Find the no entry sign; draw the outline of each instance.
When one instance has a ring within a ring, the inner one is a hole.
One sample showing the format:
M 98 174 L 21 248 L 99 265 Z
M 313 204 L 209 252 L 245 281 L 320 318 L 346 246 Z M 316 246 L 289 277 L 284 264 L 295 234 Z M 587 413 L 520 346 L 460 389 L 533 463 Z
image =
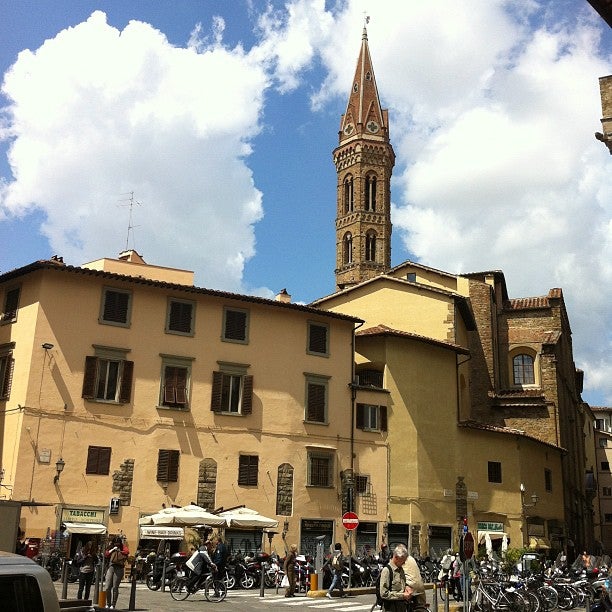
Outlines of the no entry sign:
M 349 530 L 353 530 L 357 528 L 359 521 L 357 514 L 353 512 L 345 512 L 342 517 L 342 522 L 344 527 Z

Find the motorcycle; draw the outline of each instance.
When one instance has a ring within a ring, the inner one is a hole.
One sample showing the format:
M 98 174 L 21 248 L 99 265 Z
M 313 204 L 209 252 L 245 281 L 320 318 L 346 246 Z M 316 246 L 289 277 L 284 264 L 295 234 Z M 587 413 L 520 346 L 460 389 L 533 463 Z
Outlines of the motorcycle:
M 149 589 L 155 591 L 160 589 L 162 585 L 162 581 L 164 577 L 164 565 L 165 567 L 165 586 L 169 587 L 178 575 L 184 576 L 184 564 L 189 556 L 185 553 L 175 553 L 169 559 L 163 555 L 159 555 L 155 557 L 152 570 L 147 575 L 146 580 L 146 584 Z

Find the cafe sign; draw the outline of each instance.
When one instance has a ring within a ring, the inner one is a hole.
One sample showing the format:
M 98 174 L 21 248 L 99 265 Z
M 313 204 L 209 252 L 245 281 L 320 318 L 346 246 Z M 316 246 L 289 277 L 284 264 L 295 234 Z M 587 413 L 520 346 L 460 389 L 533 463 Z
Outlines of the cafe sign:
M 478 522 L 477 527 L 478 531 L 500 532 L 504 532 L 503 523 L 499 522 Z
M 61 521 L 63 523 L 67 522 L 82 523 L 104 523 L 105 514 L 104 510 L 69 508 L 62 508 Z

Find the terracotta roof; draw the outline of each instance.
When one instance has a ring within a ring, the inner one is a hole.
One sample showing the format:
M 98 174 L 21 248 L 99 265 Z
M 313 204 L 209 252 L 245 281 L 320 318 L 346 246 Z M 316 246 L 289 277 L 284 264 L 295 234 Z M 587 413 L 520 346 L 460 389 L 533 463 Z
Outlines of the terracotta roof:
M 508 309 L 512 309 L 516 310 L 523 309 L 531 309 L 546 308 L 550 307 L 550 299 L 563 299 L 563 292 L 561 288 L 551 288 L 546 296 L 529 297 L 509 299 L 505 302 L 504 307 Z
M 168 290 L 179 291 L 191 294 L 208 295 L 208 296 L 259 304 L 276 308 L 282 308 L 310 313 L 323 317 L 339 319 L 356 323 L 363 323 L 362 319 L 348 315 L 333 312 L 309 306 L 260 297 L 198 287 L 191 285 L 185 285 L 102 271 L 68 265 L 56 260 L 39 260 L 25 266 L 10 271 L 0 275 L 0 283 L 40 270 L 50 270 L 109 279 Z
M 492 425 L 472 420 L 458 421 L 458 426 L 473 429 L 492 432 L 509 435 L 514 435 L 522 437 L 563 452 L 567 452 L 565 448 L 542 440 L 527 433 L 523 430 L 512 428 Z
M 444 341 L 414 333 L 391 328 L 383 324 L 380 324 L 374 327 L 359 330 L 355 333 L 357 337 L 392 336 L 410 339 L 426 343 L 443 348 L 450 349 L 461 354 L 469 354 L 469 350 L 455 343 Z
M 594 412 L 612 412 L 612 406 L 590 406 L 590 409 Z

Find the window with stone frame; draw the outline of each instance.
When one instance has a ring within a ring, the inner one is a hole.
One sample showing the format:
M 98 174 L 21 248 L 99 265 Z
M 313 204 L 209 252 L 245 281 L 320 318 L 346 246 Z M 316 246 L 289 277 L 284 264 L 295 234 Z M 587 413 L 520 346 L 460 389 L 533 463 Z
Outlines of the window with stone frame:
M 376 232 L 371 230 L 366 233 L 365 254 L 365 260 L 371 262 L 376 262 L 376 247 L 377 239 Z
M 524 353 L 513 355 L 513 385 L 534 385 L 535 383 L 534 356 Z
M 241 486 L 258 486 L 258 475 L 259 457 L 256 455 L 244 455 L 239 455 L 238 480 L 238 484 Z
M 129 403 L 131 399 L 131 393 L 134 363 L 125 358 L 130 349 L 117 349 L 109 347 L 94 346 L 95 356 L 86 356 L 85 362 L 82 393 L 82 397 L 88 400 L 113 403 Z
M 14 343 L 9 343 L 4 345 L 0 345 L 0 401 L 8 400 L 10 397 L 12 382 L 14 367 L 13 349 L 15 345 Z
M 107 475 L 110 473 L 110 462 L 112 449 L 111 447 L 89 446 L 88 451 L 86 465 L 86 474 Z
M 306 374 L 306 381 L 305 422 L 327 424 L 328 392 L 328 377 Z
M 495 461 L 488 461 L 488 482 L 495 483 L 502 483 L 502 467 L 501 462 Z
M 354 208 L 354 190 L 353 177 L 350 175 L 348 175 L 344 178 L 343 185 L 344 212 L 345 213 L 353 212 Z
M 249 365 L 243 364 L 234 364 L 223 362 L 218 362 L 221 370 L 213 372 L 213 381 L 211 397 L 211 410 L 216 413 L 242 415 L 252 414 L 253 394 L 253 376 L 247 374 Z
M 184 410 L 189 410 L 189 394 L 191 374 L 191 368 L 192 358 L 174 356 L 162 355 L 162 375 L 159 406 L 163 407 Z
M 240 309 L 225 307 L 223 314 L 223 318 L 222 341 L 248 344 L 248 336 L 249 314 L 248 310 L 244 309 Z
M 307 353 L 320 356 L 329 356 L 329 325 L 325 323 L 315 322 L 307 322 L 308 340 Z
M 347 265 L 352 263 L 353 259 L 353 240 L 352 235 L 349 231 L 344 235 L 343 242 L 343 264 Z
M 105 324 L 126 327 L 130 327 L 132 291 L 110 287 L 104 287 L 102 293 L 102 301 L 99 322 Z
M 20 287 L 13 287 L 5 291 L 4 298 L 3 310 L 0 316 L 0 323 L 11 323 L 16 322 L 19 305 L 20 291 L 21 291 Z
M 194 332 L 195 306 L 195 302 L 176 298 L 169 298 L 168 303 L 166 325 L 166 332 L 171 333 L 191 336 Z
M 376 198 L 377 180 L 376 175 L 372 174 L 367 174 L 365 181 L 365 210 L 373 212 L 376 210 Z
M 319 449 L 308 450 L 307 465 L 307 486 L 328 488 L 333 486 L 333 478 L 334 454 L 330 452 Z
M 159 449 L 158 454 L 157 472 L 156 479 L 159 482 L 178 482 L 178 475 L 180 456 L 180 450 L 163 449 Z

